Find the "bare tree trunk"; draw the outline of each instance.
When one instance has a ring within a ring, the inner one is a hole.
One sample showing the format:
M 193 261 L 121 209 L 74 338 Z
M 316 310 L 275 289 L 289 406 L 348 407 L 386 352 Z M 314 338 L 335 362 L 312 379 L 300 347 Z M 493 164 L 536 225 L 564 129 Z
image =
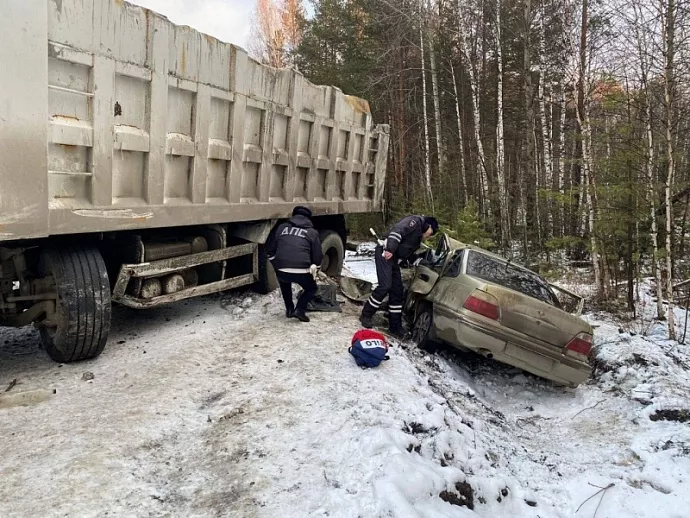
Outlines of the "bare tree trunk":
M 633 188 L 635 180 L 635 169 L 631 160 L 627 158 L 626 163 L 628 187 L 628 210 L 627 233 L 627 248 L 625 260 L 627 283 L 627 297 L 628 309 L 634 319 L 636 315 L 635 294 L 635 275 L 636 263 L 634 259 L 635 243 L 635 228 L 636 214 L 638 207 L 638 190 Z M 627 122 L 630 128 L 633 128 L 634 122 L 632 113 L 630 89 L 627 74 L 625 78 L 626 108 Z
M 681 231 L 680 242 L 678 246 L 678 250 L 677 257 L 685 257 L 685 238 L 687 231 L 687 227 L 688 215 L 690 207 L 690 195 L 686 195 L 685 207 L 683 213 L 682 221 L 681 226 Z
M 582 237 L 586 237 L 588 232 L 588 214 L 586 194 L 586 189 L 587 189 L 584 177 L 584 165 L 582 165 L 581 178 L 579 188 L 579 195 L 578 212 L 579 222 L 578 224 L 579 232 Z M 581 138 L 583 138 L 581 132 Z
M 528 119 L 532 118 L 532 141 L 531 152 L 527 156 L 531 156 L 534 168 L 535 187 L 533 191 L 534 198 L 533 221 L 532 225 L 536 231 L 537 236 L 536 240 L 541 246 L 543 243 L 543 227 L 545 226 L 542 221 L 542 205 L 541 195 L 543 183 L 543 173 L 540 162 L 537 157 L 538 151 L 538 143 L 536 123 L 536 115 L 532 108 L 528 112 Z
M 479 107 L 479 88 L 478 81 L 473 66 L 462 15 L 463 11 L 462 4 L 462 0 L 458 0 L 458 10 L 460 17 L 459 26 L 460 40 L 463 56 L 466 62 L 470 85 L 475 138 L 477 145 L 479 174 L 480 180 L 482 200 L 482 206 L 486 215 L 491 215 L 491 210 L 489 200 L 488 179 L 484 149 L 481 137 L 481 119 Z
M 518 182 L 519 199 L 516 216 L 517 220 L 523 227 L 524 249 L 524 257 L 527 258 L 529 251 L 528 221 L 527 210 L 527 190 L 525 182 Z M 520 171 L 525 168 L 521 166 L 518 169 L 518 176 L 524 178 L 525 174 L 524 171 Z
M 663 297 L 663 289 L 659 259 L 658 224 L 657 222 L 656 195 L 654 187 L 654 147 L 652 126 L 651 119 L 651 99 L 647 98 L 646 117 L 646 124 L 648 144 L 646 166 L 647 188 L 647 197 L 650 209 L 652 250 L 652 267 L 656 285 L 657 299 L 657 316 L 660 320 L 664 318 Z
M 635 301 L 639 304 L 641 300 L 640 292 L 641 276 L 642 278 L 641 269 L 641 264 L 642 260 L 640 251 L 641 249 L 640 229 L 639 228 L 640 224 L 639 219 L 635 221 L 635 231 L 636 249 L 638 250 L 636 264 L 636 270 L 635 274 L 636 278 L 635 293 Z
M 629 197 L 630 214 L 627 226 L 627 255 L 626 259 L 627 289 L 627 294 L 628 308 L 635 316 L 635 305 L 634 288 L 635 284 L 634 247 L 634 230 L 633 217 L 637 204 L 632 192 L 632 188 L 631 187 Z M 632 167 L 629 167 L 629 176 L 632 177 Z M 632 186 L 632 178 L 630 182 Z
M 432 188 L 431 183 L 430 154 L 430 147 L 429 130 L 427 110 L 427 96 L 426 79 L 425 56 L 424 27 L 425 23 L 424 19 L 423 4 L 420 8 L 421 17 L 419 30 L 421 58 L 422 86 L 424 135 L 425 145 L 424 165 L 425 169 L 425 185 L 427 198 L 432 213 L 434 213 L 434 205 Z
M 544 182 L 545 189 L 549 191 L 553 190 L 553 165 L 551 153 L 551 140 L 549 126 L 550 121 L 547 119 L 545 93 L 546 83 L 545 63 L 546 49 L 544 21 L 545 13 L 544 4 L 544 0 L 542 0 L 540 23 L 540 48 L 539 71 L 539 82 L 538 93 L 541 116 L 541 128 L 543 147 L 543 156 Z M 550 239 L 553 234 L 552 198 L 548 197 L 545 202 L 545 206 L 547 214 L 545 231 L 546 235 L 546 239 Z
M 670 340 L 676 340 L 673 297 L 673 267 L 672 244 L 673 233 L 671 192 L 675 173 L 673 127 L 675 119 L 674 108 L 674 101 L 675 79 L 674 75 L 675 59 L 675 39 L 676 7 L 675 0 L 667 0 L 666 5 L 664 32 L 664 82 L 665 127 L 667 163 L 667 171 L 665 187 L 666 219 L 666 294 L 668 301 L 668 332 Z
M 497 59 L 497 116 L 496 137 L 497 155 L 497 179 L 499 190 L 499 203 L 498 209 L 500 213 L 501 225 L 501 239 L 503 244 L 507 244 L 510 239 L 510 228 L 509 205 L 506 187 L 505 168 L 504 114 L 503 105 L 503 64 L 501 34 L 501 20 L 502 0 L 496 0 L 496 29 L 495 31 Z
M 554 135 L 553 132 L 554 102 L 553 84 L 549 84 L 547 104 L 548 108 L 547 138 L 548 140 L 549 162 L 550 166 L 549 187 L 550 191 L 557 191 L 557 188 L 555 184 L 556 180 L 554 175 L 555 163 L 555 156 L 553 146 L 553 139 Z
M 614 298 L 618 297 L 617 281 L 618 279 L 618 267 L 611 271 L 607 255 L 605 252 L 600 255 L 602 267 L 602 283 L 605 283 L 609 290 L 609 293 L 613 293 Z M 610 172 L 611 162 L 611 137 L 610 118 L 608 114 L 604 115 L 604 119 L 606 146 L 606 162 L 605 171 Z M 600 245 L 601 250 L 605 249 L 605 244 L 603 241 Z M 595 189 L 594 193 L 595 199 L 595 204 L 598 206 L 596 198 L 597 194 Z M 613 284 L 611 284 L 611 275 L 613 272 Z M 615 250 L 616 246 L 614 241 L 612 248 Z
M 534 182 L 529 176 L 524 179 L 530 186 L 531 193 L 534 197 L 534 211 L 527 207 L 527 223 L 534 225 L 538 238 L 539 230 L 538 191 L 539 177 L 537 163 L 535 159 L 535 146 L 536 142 L 532 71 L 531 42 L 532 0 L 526 0 L 524 4 L 523 17 L 522 21 L 524 90 L 526 119 L 525 136 L 525 169 L 527 175 L 534 175 Z
M 659 259 L 658 227 L 657 220 L 656 197 L 654 186 L 654 165 L 655 149 L 652 122 L 652 103 L 648 82 L 649 65 L 646 41 L 641 24 L 641 9 L 638 15 L 639 4 L 637 2 L 633 5 L 635 14 L 635 21 L 636 41 L 640 64 L 641 79 L 645 97 L 645 122 L 647 142 L 645 169 L 646 182 L 647 186 L 646 195 L 649 204 L 651 228 L 652 252 L 652 268 L 656 283 L 657 309 L 657 316 L 660 320 L 664 318 L 663 297 L 663 289 Z
M 439 174 L 445 170 L 445 151 L 442 138 L 442 122 L 440 110 L 440 101 L 438 83 L 438 76 L 434 49 L 432 44 L 430 47 L 430 62 L 432 81 L 432 90 L 434 109 L 437 151 L 438 167 Z
M 405 158 L 406 154 L 405 145 L 405 136 L 402 130 L 405 126 L 404 91 L 404 64 L 403 49 L 400 47 L 398 55 L 398 79 L 396 103 L 396 110 L 398 123 L 402 126 L 396 130 L 399 139 L 398 148 L 399 162 L 397 183 L 401 186 L 404 185 L 404 181 L 406 176 L 405 171 Z
M 595 284 L 600 298 L 604 300 L 607 296 L 604 276 L 602 270 L 598 243 L 596 233 L 596 224 L 595 220 L 596 216 L 594 199 L 595 195 L 596 185 L 593 168 L 593 160 L 591 150 L 591 123 L 587 111 L 585 111 L 583 125 L 583 151 L 584 187 L 587 211 L 587 219 L 590 238 L 591 253 L 595 277 Z
M 581 235 L 580 222 L 580 205 L 575 203 L 574 187 L 576 176 L 576 167 L 579 167 L 577 163 L 578 142 L 579 138 L 573 138 L 572 141 L 570 157 L 571 157 L 571 164 L 569 168 L 570 172 L 570 189 L 568 199 L 568 216 L 569 214 L 568 223 L 570 232 L 574 235 Z M 582 183 L 580 179 L 578 187 L 578 201 L 582 196 Z
M 559 204 L 560 209 L 561 227 L 562 235 L 566 235 L 566 213 L 564 204 L 565 188 L 565 177 L 566 147 L 565 134 L 566 112 L 566 107 L 565 82 L 561 86 L 561 93 L 559 103 L 560 112 L 559 129 L 559 187 L 559 191 L 561 195 L 561 201 Z
M 460 106 L 460 98 L 458 92 L 457 81 L 453 66 L 452 60 L 450 60 L 451 73 L 453 81 L 457 122 L 458 132 L 458 150 L 460 157 L 460 180 L 462 192 L 463 205 L 466 205 L 468 200 L 467 185 L 464 150 L 464 143 L 462 121 Z
M 579 198 L 578 201 L 578 214 L 580 218 L 579 224 L 582 236 L 586 235 L 588 226 L 587 221 L 587 201 L 588 179 L 583 178 L 586 166 L 584 156 L 584 131 L 585 93 L 585 85 L 587 66 L 587 44 L 588 14 L 589 0 L 583 0 L 580 29 L 579 68 L 578 76 L 575 80 L 575 87 L 577 94 L 577 106 L 576 110 L 580 141 L 580 146 L 582 150 L 582 161 L 580 173 Z
M 584 172 L 583 185 L 588 228 L 590 235 L 591 254 L 593 265 L 597 290 L 600 299 L 606 299 L 605 281 L 602 274 L 598 243 L 596 235 L 596 218 L 594 201 L 596 185 L 593 166 L 594 164 L 591 145 L 592 141 L 592 132 L 588 109 L 588 102 L 585 97 L 585 85 L 587 81 L 588 67 L 587 43 L 589 14 L 588 9 L 590 0 L 583 0 L 582 11 L 580 43 L 580 60 L 578 84 L 578 101 L 577 116 L 582 138 L 583 172 Z
M 438 73 L 436 64 L 435 45 L 435 33 L 429 37 L 429 57 L 431 72 L 433 101 L 434 107 L 434 119 L 436 136 L 438 171 L 440 178 L 445 171 L 446 154 L 442 136 L 442 122 L 438 81 Z M 436 24 L 434 24 L 434 30 L 436 30 Z

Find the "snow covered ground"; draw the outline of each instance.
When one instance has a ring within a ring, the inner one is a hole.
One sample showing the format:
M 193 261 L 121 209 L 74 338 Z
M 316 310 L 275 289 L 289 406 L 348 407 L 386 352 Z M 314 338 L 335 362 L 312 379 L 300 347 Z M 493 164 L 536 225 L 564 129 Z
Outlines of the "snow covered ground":
M 690 357 L 687 347 L 665 341 L 662 326 L 643 336 L 622 329 L 608 315 L 587 315 L 595 327 L 598 360 L 596 378 L 576 389 L 555 388 L 548 382 L 476 356 L 444 351 L 432 356 L 406 344 L 394 344 L 390 360 L 377 369 L 360 370 L 346 351 L 361 308 L 346 303 L 341 314 L 319 313 L 307 324 L 284 318 L 279 295 L 258 296 L 248 293 L 205 298 L 142 312 L 116 307 L 109 345 L 98 360 L 70 365 L 53 364 L 38 347 L 38 335 L 32 330 L 0 330 L 0 392 L 16 378 L 17 384 L 0 398 L 0 517 L 101 516 L 363 517 L 594 517 L 687 517 L 690 506 L 690 422 L 653 420 L 662 417 L 687 418 Z M 2 397 L 41 388 L 51 397 L 34 398 L 29 406 L 2 405 Z M 371 263 L 349 261 L 349 269 L 371 276 Z M 579 508 L 590 496 L 613 483 Z

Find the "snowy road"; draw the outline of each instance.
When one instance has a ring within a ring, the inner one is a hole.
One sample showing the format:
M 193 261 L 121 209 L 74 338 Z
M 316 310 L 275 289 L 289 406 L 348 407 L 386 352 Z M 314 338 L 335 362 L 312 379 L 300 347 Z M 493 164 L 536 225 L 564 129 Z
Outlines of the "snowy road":
M 597 339 L 608 362 L 597 380 L 576 390 L 555 388 L 538 379 L 476 357 L 423 354 L 413 348 L 393 347 L 390 360 L 377 370 L 359 370 L 347 352 L 350 337 L 357 329 L 357 306 L 346 305 L 343 314 L 316 314 L 309 325 L 285 320 L 279 297 L 247 294 L 201 299 L 139 313 L 118 306 L 108 347 L 97 361 L 62 366 L 52 363 L 38 347 L 38 336 L 31 330 L 0 330 L 0 391 L 16 378 L 11 393 L 36 389 L 56 389 L 52 398 L 29 406 L 0 409 L 0 517 L 98 516 L 359 517 L 592 517 L 603 493 L 597 517 L 687 517 L 690 506 L 690 425 L 648 419 L 656 409 L 687 403 L 687 350 L 622 334 L 609 323 L 600 323 Z M 612 487 L 576 510 L 589 496 L 612 483 Z M 647 389 L 645 404 L 631 397 Z M 644 359 L 630 362 L 633 352 Z

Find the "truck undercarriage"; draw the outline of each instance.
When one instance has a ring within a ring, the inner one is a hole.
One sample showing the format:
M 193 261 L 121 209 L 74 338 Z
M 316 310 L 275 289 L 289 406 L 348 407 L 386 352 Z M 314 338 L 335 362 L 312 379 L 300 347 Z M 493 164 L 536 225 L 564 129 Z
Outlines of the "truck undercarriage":
M 266 258 L 264 245 L 276 223 L 272 221 L 254 222 L 177 228 L 83 236 L 71 236 L 0 247 L 0 326 L 21 327 L 34 323 L 38 328 L 46 351 L 55 361 L 67 362 L 93 358 L 101 353 L 106 342 L 110 323 L 111 303 L 117 303 L 137 309 L 143 309 L 247 286 L 264 293 L 276 288 L 275 275 Z M 343 216 L 315 217 L 315 224 L 320 230 L 324 255 L 322 269 L 327 275 L 340 275 L 344 258 L 345 225 Z

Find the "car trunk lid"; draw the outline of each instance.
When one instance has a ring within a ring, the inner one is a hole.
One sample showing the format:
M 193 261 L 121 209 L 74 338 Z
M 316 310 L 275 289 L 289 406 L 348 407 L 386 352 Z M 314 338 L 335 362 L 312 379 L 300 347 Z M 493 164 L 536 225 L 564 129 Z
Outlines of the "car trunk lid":
M 510 289 L 492 283 L 488 283 L 481 289 L 492 295 L 498 302 L 500 310 L 500 321 L 501 325 L 512 330 L 543 341 L 557 347 L 564 347 L 576 335 L 584 331 L 583 324 L 579 318 L 551 305 Z
M 493 254 L 472 250 L 467 261 L 466 274 L 478 280 L 487 282 L 481 289 L 495 298 L 500 309 L 500 322 L 503 327 L 560 348 L 564 347 L 578 334 L 584 332 L 592 333 L 588 326 L 579 318 L 563 310 L 560 303 L 547 281 L 535 273 Z

